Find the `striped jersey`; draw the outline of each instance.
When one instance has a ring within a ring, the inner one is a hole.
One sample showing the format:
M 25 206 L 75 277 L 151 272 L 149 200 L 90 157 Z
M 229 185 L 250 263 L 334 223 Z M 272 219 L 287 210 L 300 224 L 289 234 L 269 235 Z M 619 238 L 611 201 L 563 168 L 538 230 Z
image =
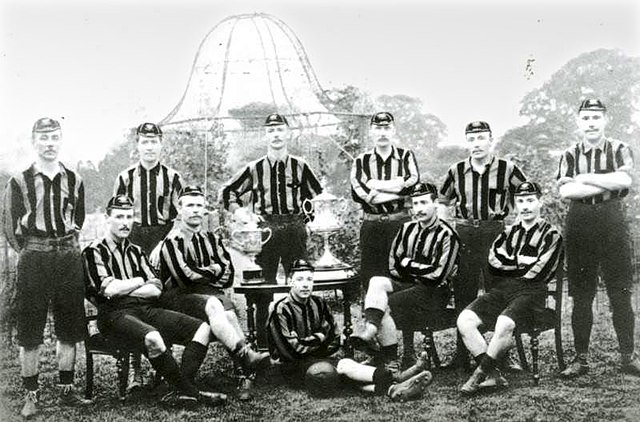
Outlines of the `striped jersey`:
M 304 159 L 287 154 L 285 161 L 272 161 L 267 155 L 248 164 L 221 188 L 220 196 L 224 208 L 228 210 L 231 201 L 243 206 L 241 197 L 250 192 L 250 202 L 254 213 L 262 215 L 287 214 L 299 214 L 303 212 L 302 204 L 305 199 L 310 199 L 322 192 L 322 188 L 318 180 Z
M 619 170 L 623 170 L 630 171 L 633 167 L 633 154 L 631 148 L 625 143 L 617 140 L 605 138 L 603 142 L 596 146 L 590 146 L 582 141 L 565 150 L 560 160 L 557 178 L 565 177 L 569 177 L 573 178 L 579 174 L 588 173 L 610 173 Z M 625 197 L 630 190 L 626 189 L 608 191 L 579 201 L 594 204 L 606 201 L 610 199 Z
M 552 279 L 562 256 L 562 238 L 558 230 L 541 218 L 534 226 L 527 230 L 519 223 L 509 227 L 499 235 L 490 248 L 488 260 L 489 269 L 492 274 L 535 282 L 546 283 Z
M 4 233 L 14 249 L 20 250 L 25 236 L 31 236 L 53 238 L 62 237 L 77 232 L 81 229 L 85 219 L 84 187 L 81 178 L 78 174 L 59 163 L 59 172 L 51 179 L 39 170 L 35 163 L 19 175 L 13 177 L 9 180 L 5 192 L 3 216 Z
M 114 195 L 127 195 L 134 203 L 134 221 L 144 227 L 170 224 L 177 215 L 177 203 L 183 185 L 181 175 L 174 170 L 160 163 L 148 170 L 138 163 L 119 174 L 114 187 Z
M 411 221 L 404 224 L 394 239 L 389 253 L 389 269 L 391 274 L 396 277 L 420 282 L 427 285 L 437 286 L 444 282 L 447 283 L 457 270 L 458 256 L 460 241 L 457 234 L 449 224 L 436 217 L 436 221 L 430 227 L 422 227 L 418 221 Z
M 224 247 L 221 239 L 217 239 L 213 233 L 206 231 L 194 232 L 184 225 L 184 223 L 172 229 L 162 243 L 160 255 L 160 275 L 166 287 L 187 289 L 191 286 L 206 285 L 216 288 L 225 288 L 232 285 L 234 278 L 234 269 L 228 252 Z M 216 268 L 216 264 L 221 268 Z
M 380 204 L 371 204 L 370 194 L 372 190 L 366 185 L 370 179 L 383 180 L 388 180 L 399 177 L 404 178 L 404 187 L 398 194 L 402 196 L 408 195 L 413 187 L 419 180 L 419 172 L 414 153 L 407 149 L 392 147 L 392 154 L 385 160 L 377 153 L 376 149 L 360 154 L 353 163 L 350 175 L 352 199 L 361 205 L 364 212 L 372 214 L 388 214 L 398 212 L 406 208 L 404 198 Z
M 144 298 L 135 298 L 128 296 L 107 298 L 104 293 L 108 285 L 116 279 L 123 280 L 141 277 L 148 283 L 154 285 L 162 291 L 162 284 L 153 271 L 146 256 L 140 247 L 126 239 L 121 243 L 117 243 L 108 236 L 94 241 L 82 251 L 87 275 L 86 296 L 102 310 L 108 311 L 118 309 L 128 305 L 137 305 L 143 303 L 153 303 L 156 299 Z
M 274 307 L 269 316 L 267 326 L 267 336 L 271 357 L 286 362 L 293 362 L 310 357 L 325 357 L 334 353 L 339 347 L 339 341 L 340 335 L 328 305 L 323 299 L 313 295 L 304 303 L 297 301 L 290 295 L 276 302 Z M 321 333 L 325 337 L 322 341 L 317 333 Z
M 493 157 L 489 163 L 485 165 L 484 173 L 480 174 L 471 166 L 471 158 L 463 160 L 450 167 L 447 173 L 440 192 L 444 199 L 455 204 L 455 217 L 464 219 L 485 220 L 502 220 L 507 216 L 514 205 L 513 193 L 518 185 L 526 180 L 525 176 L 518 166 L 510 161 L 504 159 Z

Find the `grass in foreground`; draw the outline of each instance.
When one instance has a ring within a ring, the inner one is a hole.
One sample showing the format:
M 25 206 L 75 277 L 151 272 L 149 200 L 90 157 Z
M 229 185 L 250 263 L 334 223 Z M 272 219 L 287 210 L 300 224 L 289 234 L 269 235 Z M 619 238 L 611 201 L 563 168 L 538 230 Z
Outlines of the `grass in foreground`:
M 370 397 L 351 390 L 339 390 L 333 398 L 318 399 L 310 397 L 304 392 L 281 384 L 277 378 L 258 380 L 254 400 L 248 403 L 237 402 L 234 393 L 235 382 L 231 376 L 231 363 L 225 351 L 218 345 L 212 345 L 198 380 L 210 389 L 231 394 L 231 400 L 226 406 L 218 408 L 197 407 L 191 410 L 166 408 L 159 405 L 155 396 L 149 392 L 130 395 L 123 404 L 117 398 L 114 359 L 98 356 L 94 404 L 84 409 L 59 407 L 55 402 L 57 372 L 54 365 L 55 344 L 49 339 L 43 348 L 41 371 L 42 410 L 36 421 L 164 421 L 293 421 L 388 421 L 399 420 L 467 421 L 640 421 L 640 379 L 619 373 L 617 345 L 605 299 L 601 297 L 596 312 L 592 341 L 590 374 L 572 382 L 555 377 L 557 366 L 550 332 L 541 336 L 541 379 L 539 387 L 534 387 L 529 373 L 507 374 L 511 387 L 502 391 L 465 398 L 457 391 L 469 374 L 453 371 L 436 371 L 427 395 L 422 400 L 406 403 L 390 403 L 386 397 Z M 23 398 L 16 346 L 1 345 L 0 350 L 3 358 L 0 365 L 0 421 L 18 421 Z M 454 348 L 454 337 L 452 331 L 436 333 L 436 343 L 445 362 Z M 80 346 L 77 372 L 78 388 L 84 388 L 84 353 Z M 570 349 L 569 313 L 566 313 L 564 330 L 565 348 Z

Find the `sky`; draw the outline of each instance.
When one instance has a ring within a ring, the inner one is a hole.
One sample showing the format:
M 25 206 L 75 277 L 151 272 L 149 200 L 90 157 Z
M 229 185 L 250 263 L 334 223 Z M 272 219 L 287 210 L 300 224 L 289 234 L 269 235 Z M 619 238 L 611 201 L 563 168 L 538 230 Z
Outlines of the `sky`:
M 298 35 L 323 89 L 354 85 L 374 96 L 385 94 L 404 94 L 422 99 L 425 112 L 438 116 L 447 126 L 451 141 L 463 136 L 464 124 L 477 119 L 489 121 L 497 136 L 522 123 L 518 116 L 520 101 L 526 93 L 541 86 L 560 67 L 579 54 L 601 48 L 616 48 L 631 56 L 640 56 L 640 2 L 633 0 L 594 1 L 590 0 L 522 0 L 518 1 L 422 0 L 392 2 L 379 0 L 235 1 L 221 0 L 141 1 L 84 1 L 0 0 L 0 169 L 16 170 L 33 160 L 29 145 L 31 125 L 42 115 L 61 119 L 65 138 L 61 158 L 74 164 L 79 160 L 99 161 L 110 148 L 123 141 L 125 130 L 143 121 L 160 121 L 175 107 L 185 90 L 197 49 L 208 32 L 221 20 L 235 14 L 259 12 L 272 14 L 285 22 Z M 535 58 L 532 78 L 524 77 L 528 58 Z

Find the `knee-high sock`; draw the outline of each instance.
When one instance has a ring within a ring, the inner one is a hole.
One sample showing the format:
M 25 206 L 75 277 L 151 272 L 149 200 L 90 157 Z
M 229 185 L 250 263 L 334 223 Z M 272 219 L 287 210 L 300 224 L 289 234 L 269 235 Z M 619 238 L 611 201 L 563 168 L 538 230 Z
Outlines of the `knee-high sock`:
M 154 369 L 170 384 L 182 392 L 194 397 L 197 397 L 199 393 L 195 386 L 184 377 L 177 363 L 171 354 L 167 351 L 154 358 L 149 358 L 149 361 Z
M 383 316 L 378 330 L 377 337 L 381 345 L 383 346 L 397 345 L 397 328 L 393 319 L 387 309 Z
M 207 353 L 208 347 L 196 341 L 191 341 L 186 345 L 182 355 L 181 370 L 183 375 L 189 382 L 193 383 L 197 372 L 203 361 Z
M 375 386 L 374 391 L 376 395 L 385 395 L 393 383 L 393 375 L 389 371 L 382 368 L 377 368 L 373 375 L 373 382 Z

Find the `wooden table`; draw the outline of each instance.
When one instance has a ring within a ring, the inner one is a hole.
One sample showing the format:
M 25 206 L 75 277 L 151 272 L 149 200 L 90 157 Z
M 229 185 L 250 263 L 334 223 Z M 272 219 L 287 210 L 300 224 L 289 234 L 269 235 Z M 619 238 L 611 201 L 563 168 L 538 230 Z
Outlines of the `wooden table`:
M 290 285 L 268 284 L 258 284 L 254 285 L 246 284 L 241 284 L 233 288 L 235 293 L 245 295 L 247 303 L 247 322 L 249 333 L 249 340 L 260 349 L 266 349 L 267 345 L 258 340 L 262 336 L 258 336 L 258 329 L 264 330 L 265 326 L 261 327 L 266 321 L 261 324 L 257 322 L 255 316 L 257 309 L 263 302 L 258 300 L 261 296 L 272 295 L 275 293 L 288 293 L 290 289 Z M 342 306 L 343 304 L 344 327 L 343 331 L 345 338 L 343 348 L 347 356 L 353 357 L 353 350 L 349 342 L 349 338 L 352 333 L 351 311 L 350 308 L 353 298 L 357 297 L 360 287 L 359 278 L 355 276 L 348 278 L 327 280 L 323 281 L 315 281 L 313 289 L 314 292 L 321 291 L 340 290 L 343 295 Z

